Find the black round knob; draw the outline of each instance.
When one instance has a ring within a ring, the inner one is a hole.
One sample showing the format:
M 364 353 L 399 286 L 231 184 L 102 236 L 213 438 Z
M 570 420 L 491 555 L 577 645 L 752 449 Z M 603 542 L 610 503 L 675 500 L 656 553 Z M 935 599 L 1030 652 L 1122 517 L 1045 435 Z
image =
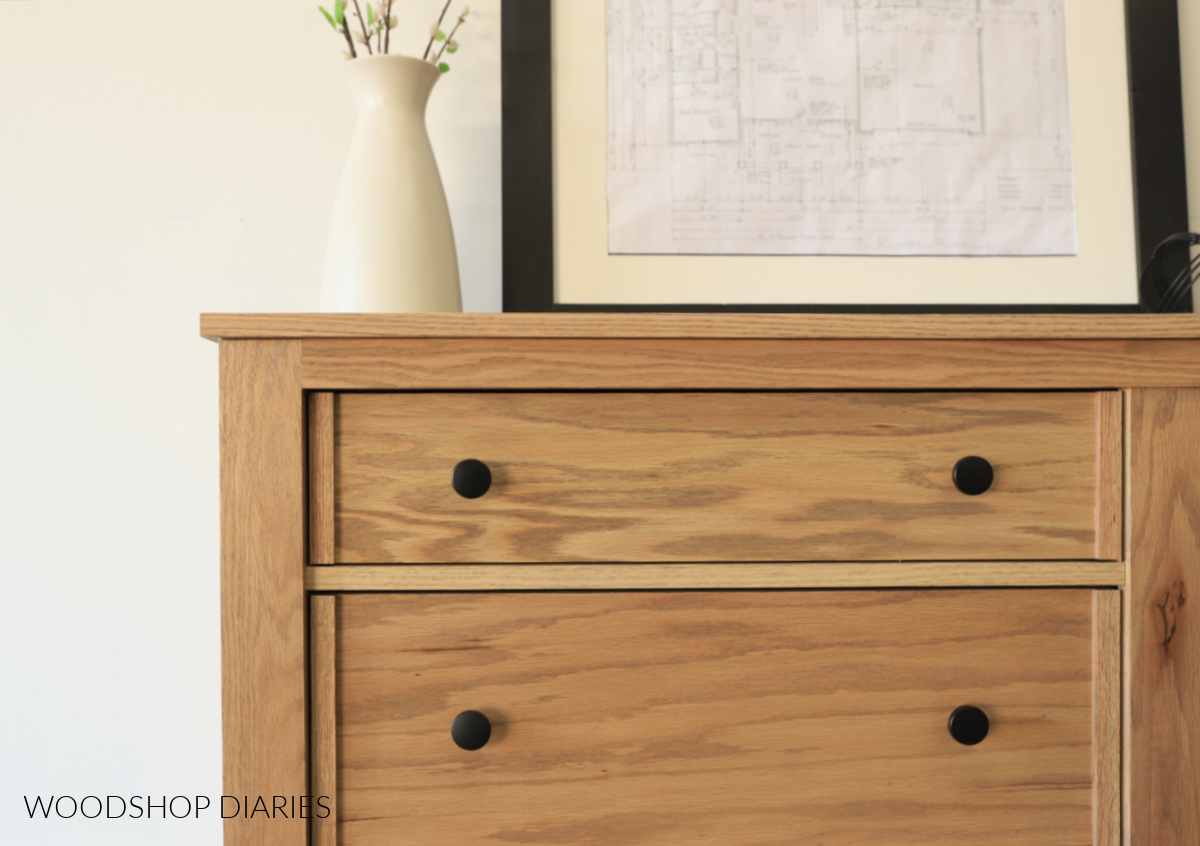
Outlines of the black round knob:
M 489 490 L 492 480 L 492 476 L 489 468 L 485 463 L 476 459 L 468 459 L 458 463 L 453 470 L 451 482 L 454 489 L 460 496 L 470 499 L 481 497 Z
M 482 748 L 488 741 L 491 735 L 491 723 L 485 715 L 477 711 L 469 710 L 458 714 L 452 723 L 451 734 L 456 745 L 465 750 L 472 751 Z
M 979 743 L 986 738 L 990 728 L 989 720 L 985 712 L 974 706 L 965 705 L 955 709 L 949 717 L 948 725 L 951 736 L 961 744 L 971 746 Z
M 994 472 L 992 466 L 986 459 L 976 456 L 969 456 L 959 460 L 953 468 L 952 477 L 955 487 L 964 494 L 975 496 L 982 494 L 988 490 L 994 481 Z

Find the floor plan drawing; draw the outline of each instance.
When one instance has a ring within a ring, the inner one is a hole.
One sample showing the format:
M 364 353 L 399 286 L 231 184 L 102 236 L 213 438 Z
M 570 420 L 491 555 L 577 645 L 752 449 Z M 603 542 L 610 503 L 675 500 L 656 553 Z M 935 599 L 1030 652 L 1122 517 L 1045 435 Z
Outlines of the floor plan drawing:
M 1077 246 L 1064 0 L 607 0 L 609 253 L 614 254 L 881 255 L 1005 256 L 1076 254 Z

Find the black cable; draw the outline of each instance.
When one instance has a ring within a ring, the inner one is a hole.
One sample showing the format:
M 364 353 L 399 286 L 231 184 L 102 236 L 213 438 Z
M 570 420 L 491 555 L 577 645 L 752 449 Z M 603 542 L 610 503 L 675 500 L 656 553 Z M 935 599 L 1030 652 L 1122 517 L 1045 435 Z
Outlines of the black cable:
M 1180 303 L 1192 288 L 1196 280 L 1197 270 L 1200 266 L 1200 255 L 1196 255 L 1176 277 L 1168 288 L 1161 301 L 1159 308 L 1159 312 L 1172 312 L 1176 310 Z
M 1170 302 L 1175 299 L 1179 291 L 1186 288 L 1197 260 L 1192 257 L 1185 267 L 1166 285 L 1162 284 L 1165 279 L 1161 271 L 1161 261 L 1157 264 L 1154 280 L 1159 294 L 1159 309 L 1162 310 L 1168 307 Z
M 1192 277 L 1195 270 L 1196 261 L 1192 261 L 1176 277 L 1168 287 L 1159 306 L 1159 312 L 1169 312 L 1174 311 L 1179 303 L 1192 287 L 1193 283 Z
M 1200 246 L 1200 233 L 1182 232 L 1169 236 L 1157 245 L 1139 277 L 1139 285 L 1144 303 L 1148 301 L 1147 293 L 1152 290 L 1158 303 L 1153 310 L 1157 312 L 1168 312 L 1177 309 L 1200 277 L 1200 255 L 1191 258 L 1191 247 Z M 1182 270 L 1168 283 L 1163 265 L 1167 256 L 1182 251 L 1187 253 L 1189 260 Z

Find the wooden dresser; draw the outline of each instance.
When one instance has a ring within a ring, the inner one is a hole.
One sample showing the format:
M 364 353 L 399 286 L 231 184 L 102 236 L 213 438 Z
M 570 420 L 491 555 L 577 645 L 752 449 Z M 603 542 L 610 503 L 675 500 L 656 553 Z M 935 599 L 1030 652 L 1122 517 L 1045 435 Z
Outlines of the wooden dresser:
M 1200 318 L 1189 316 L 505 315 L 204 315 L 201 333 L 220 342 L 224 794 L 294 800 L 289 812 L 228 818 L 229 846 L 694 846 L 1084 846 L 1197 846 L 1200 842 L 1200 531 Z

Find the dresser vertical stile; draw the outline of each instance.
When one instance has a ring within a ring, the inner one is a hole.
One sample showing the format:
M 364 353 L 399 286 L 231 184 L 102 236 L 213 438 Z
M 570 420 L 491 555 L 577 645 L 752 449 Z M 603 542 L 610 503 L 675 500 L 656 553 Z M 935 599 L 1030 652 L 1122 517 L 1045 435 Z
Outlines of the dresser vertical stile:
M 300 796 L 307 792 L 306 642 L 304 500 L 304 414 L 299 341 L 288 340 L 223 340 L 220 347 L 221 539 L 221 625 L 223 753 L 223 794 L 224 838 L 226 846 L 300 846 L 306 842 L 307 821 L 292 817 L 274 819 L 245 816 L 247 798 L 253 811 L 257 797 Z

